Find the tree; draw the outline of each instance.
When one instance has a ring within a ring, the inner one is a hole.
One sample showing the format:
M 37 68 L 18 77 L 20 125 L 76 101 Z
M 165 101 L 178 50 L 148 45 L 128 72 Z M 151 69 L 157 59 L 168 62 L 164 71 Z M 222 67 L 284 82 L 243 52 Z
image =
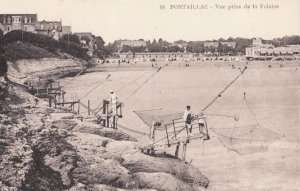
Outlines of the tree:
M 155 38 L 152 42 L 152 46 L 153 45 L 157 44 L 157 40 L 156 42 Z
M 105 43 L 102 37 L 101 36 L 97 36 L 96 35 L 95 40 L 96 49 L 102 49 L 104 47 Z
M 57 53 L 59 49 L 61 53 L 62 52 L 67 53 L 75 57 L 85 59 L 87 60 L 91 58 L 86 54 L 86 50 L 84 49 L 78 44 L 71 41 L 67 41 L 63 40 L 57 41 L 50 37 L 46 35 L 38 34 L 36 34 L 29 32 L 19 30 L 15 30 L 8 33 L 4 36 L 4 42 L 6 45 L 10 43 L 14 43 L 18 41 L 26 42 L 44 49 L 48 50 L 49 52 L 56 53 Z M 76 36 L 78 40 L 79 41 L 78 37 Z M 71 35 L 74 36 L 76 35 Z
M 161 37 L 158 41 L 159 46 L 160 45 L 163 45 L 163 39 Z
M 191 41 L 187 43 L 187 47 L 186 48 L 188 52 L 197 53 L 204 53 L 205 51 L 204 42 L 200 41 Z
M 62 41 L 73 42 L 77 44 L 80 44 L 80 40 L 78 36 L 74 34 L 64 34 L 61 38 L 60 40 Z
M 222 55 L 224 54 L 227 55 L 225 54 L 231 55 L 235 54 L 235 49 L 225 44 L 225 45 L 220 44 L 218 48 L 218 52 Z
M 252 43 L 252 39 L 242 38 L 238 37 L 233 40 L 234 41 L 236 42 L 236 52 L 240 52 L 245 53 L 245 48 L 249 47 Z
M 3 30 L 0 29 L 0 46 L 2 46 L 4 39 L 4 34 Z
M 90 45 L 89 44 L 91 40 L 88 36 L 82 36 L 80 40 L 82 40 L 86 41 L 86 45 Z

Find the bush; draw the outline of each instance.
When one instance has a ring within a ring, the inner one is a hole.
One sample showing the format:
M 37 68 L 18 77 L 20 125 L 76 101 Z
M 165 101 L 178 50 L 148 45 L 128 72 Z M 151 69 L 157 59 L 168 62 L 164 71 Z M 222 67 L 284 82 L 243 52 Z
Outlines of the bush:
M 40 34 L 36 34 L 19 30 L 15 30 L 8 33 L 4 36 L 4 42 L 6 45 L 12 43 L 19 41 L 29 43 L 39 47 L 45 49 L 50 52 L 55 53 L 59 51 L 64 52 L 62 53 L 67 53 L 77 58 L 88 60 L 91 58 L 86 54 L 87 50 L 83 48 L 79 45 L 75 43 L 71 42 L 61 41 L 57 41 L 50 37 L 45 35 Z

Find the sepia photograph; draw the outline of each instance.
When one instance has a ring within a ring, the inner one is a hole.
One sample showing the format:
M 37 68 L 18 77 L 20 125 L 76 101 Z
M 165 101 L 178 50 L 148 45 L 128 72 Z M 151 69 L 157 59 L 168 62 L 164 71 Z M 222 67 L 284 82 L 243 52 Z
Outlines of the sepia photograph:
M 0 0 L 0 191 L 300 191 L 300 0 Z

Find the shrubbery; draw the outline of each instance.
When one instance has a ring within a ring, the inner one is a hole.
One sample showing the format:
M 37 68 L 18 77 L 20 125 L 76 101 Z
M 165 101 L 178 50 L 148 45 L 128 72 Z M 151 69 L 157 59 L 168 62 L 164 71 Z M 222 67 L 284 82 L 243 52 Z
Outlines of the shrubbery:
M 53 53 L 57 53 L 58 51 L 69 54 L 77 58 L 85 59 L 86 60 L 90 59 L 90 56 L 87 55 L 87 50 L 83 48 L 79 45 L 75 43 L 61 40 L 62 41 L 57 41 L 50 37 L 45 35 L 40 34 L 36 34 L 19 30 L 15 30 L 8 33 L 4 36 L 4 44 L 8 44 L 13 43 L 19 41 L 29 43 L 42 48 L 48 51 Z

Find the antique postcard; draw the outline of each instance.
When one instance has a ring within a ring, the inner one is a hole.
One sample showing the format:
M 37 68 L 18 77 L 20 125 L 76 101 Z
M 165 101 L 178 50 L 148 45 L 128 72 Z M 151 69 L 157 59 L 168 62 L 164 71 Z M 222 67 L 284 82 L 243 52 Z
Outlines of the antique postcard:
M 0 0 L 0 191 L 7 191 L 55 191 L 65 190 L 76 191 L 226 191 L 300 191 L 300 90 L 300 0 L 294 0 Z

